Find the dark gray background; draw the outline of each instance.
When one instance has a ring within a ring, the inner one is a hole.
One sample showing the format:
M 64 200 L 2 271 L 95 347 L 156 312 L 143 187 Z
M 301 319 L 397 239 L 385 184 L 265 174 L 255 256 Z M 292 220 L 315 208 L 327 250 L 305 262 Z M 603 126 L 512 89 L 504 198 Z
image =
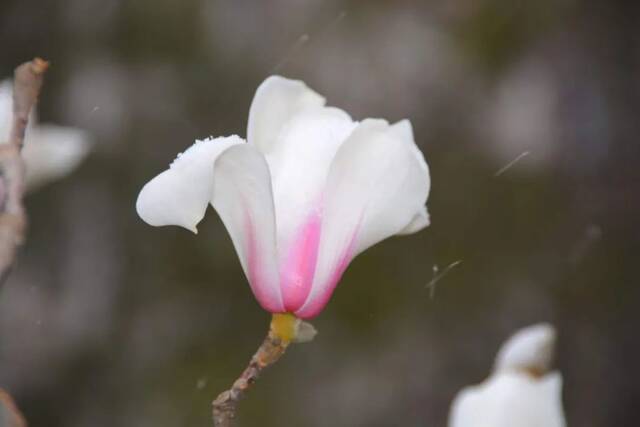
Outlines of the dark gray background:
M 637 2 L 524 1 L 153 0 L 1 0 L 0 5 L 0 76 L 8 76 L 15 65 L 38 54 L 52 61 L 40 105 L 41 120 L 84 128 L 94 134 L 96 149 L 76 173 L 28 197 L 31 230 L 18 267 L 0 294 L 0 386 L 10 389 L 33 426 L 210 426 L 210 401 L 237 376 L 265 334 L 269 318 L 252 298 L 224 227 L 213 212 L 202 223 L 198 237 L 178 228 L 154 229 L 137 218 L 133 205 L 140 187 L 197 138 L 246 132 L 247 112 L 256 86 L 274 71 L 304 81 L 355 117 L 410 118 L 432 171 L 431 227 L 416 235 L 392 239 L 363 253 L 349 268 L 326 310 L 314 322 L 320 333 L 314 343 L 293 347 L 280 364 L 266 374 L 242 405 L 239 426 L 444 426 L 451 398 L 462 386 L 483 380 L 500 343 L 515 329 L 541 320 L 555 323 L 560 333 L 557 365 L 565 377 L 564 399 L 570 426 L 640 426 L 638 250 L 640 210 L 638 156 L 640 22 Z M 428 288 L 436 264 L 441 270 L 458 259 L 463 262 L 438 282 L 432 299 Z M 525 151 L 531 153 L 498 177 L 495 172 Z

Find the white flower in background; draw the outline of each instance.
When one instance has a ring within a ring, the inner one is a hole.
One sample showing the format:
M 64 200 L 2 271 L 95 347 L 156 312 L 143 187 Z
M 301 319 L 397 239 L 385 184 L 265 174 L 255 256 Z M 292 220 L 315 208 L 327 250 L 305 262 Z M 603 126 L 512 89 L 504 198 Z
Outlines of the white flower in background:
M 356 122 L 343 110 L 325 106 L 325 99 L 301 82 L 274 76 L 267 79 L 258 89 L 250 109 L 246 142 L 238 135 L 198 141 L 174 161 L 169 168 L 145 185 L 137 199 L 137 211 L 142 219 L 154 226 L 179 225 L 194 232 L 209 203 L 215 208 L 228 230 L 254 294 L 263 308 L 272 313 L 291 313 L 300 318 L 314 317 L 323 309 L 346 268 L 354 257 L 369 247 L 393 235 L 413 233 L 427 226 L 429 222 L 426 205 L 430 184 L 428 167 L 414 140 L 411 124 L 406 120 L 390 125 L 386 120 L 372 119 Z
M 477 128 L 478 134 L 486 137 L 487 142 L 486 146 L 495 157 L 498 163 L 505 164 L 525 152 L 532 154 L 517 167 L 524 170 L 544 169 L 555 161 L 559 153 L 559 134 L 561 118 L 558 111 L 560 87 L 563 83 L 558 80 L 548 65 L 532 57 L 516 64 L 498 83 L 492 94 L 481 105 L 482 111 L 478 114 Z
M 26 167 L 26 188 L 28 192 L 32 191 L 48 183 L 63 177 L 73 171 L 87 155 L 91 148 L 86 132 L 78 129 L 47 124 L 40 125 L 36 123 L 36 115 L 32 113 L 27 130 L 22 154 Z M 0 83 L 0 143 L 6 143 L 9 137 L 12 119 L 12 83 L 9 79 Z
M 465 388 L 457 395 L 452 405 L 449 420 L 449 427 L 562 427 L 566 426 L 561 396 L 562 386 L 562 375 L 557 372 L 548 372 L 554 351 L 556 334 L 554 328 L 547 324 L 538 324 L 520 330 L 505 343 L 497 355 L 494 370 L 491 376 L 481 384 Z

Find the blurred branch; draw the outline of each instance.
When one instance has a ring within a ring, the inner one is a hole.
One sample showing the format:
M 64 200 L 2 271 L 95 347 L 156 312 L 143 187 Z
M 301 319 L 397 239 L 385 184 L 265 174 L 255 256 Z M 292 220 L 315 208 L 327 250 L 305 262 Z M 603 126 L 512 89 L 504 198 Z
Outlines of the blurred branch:
M 255 383 L 263 370 L 276 362 L 285 352 L 290 342 L 279 337 L 272 327 L 267 337 L 252 358 L 248 366 L 230 389 L 223 392 L 213 401 L 213 418 L 215 427 L 231 427 L 239 402 L 243 397 L 251 386 Z
M 26 427 L 27 424 L 24 418 L 18 409 L 10 395 L 0 388 L 0 426 L 5 427 Z
M 43 76 L 49 64 L 38 57 L 17 67 L 14 73 L 13 98 L 13 118 L 9 141 L 4 144 L 0 144 L 0 286 L 4 283 L 15 261 L 17 247 L 23 243 L 27 220 L 23 205 L 25 165 L 20 154 L 23 144 L 30 113 L 37 102 L 38 97 L 43 81 Z

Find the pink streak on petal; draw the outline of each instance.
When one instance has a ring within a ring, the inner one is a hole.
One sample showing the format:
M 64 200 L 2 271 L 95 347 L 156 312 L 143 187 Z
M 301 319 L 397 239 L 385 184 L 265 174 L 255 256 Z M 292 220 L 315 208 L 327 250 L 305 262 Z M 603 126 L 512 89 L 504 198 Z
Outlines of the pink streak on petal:
M 303 305 L 307 298 L 311 289 L 316 267 L 321 230 L 321 217 L 318 212 L 312 212 L 306 222 L 300 228 L 293 240 L 284 263 L 280 268 L 281 287 L 285 309 L 290 312 L 296 311 Z
M 328 302 L 343 274 L 354 257 L 356 242 L 359 228 L 359 224 L 355 230 L 347 247 L 343 253 L 334 269 L 334 270 L 322 292 L 314 296 L 314 298 L 305 304 L 303 309 L 295 312 L 296 316 L 302 319 L 310 319 L 318 315 L 324 308 Z
M 268 276 L 264 271 L 262 255 L 258 249 L 258 243 L 256 238 L 255 228 L 251 217 L 247 210 L 244 211 L 247 212 L 245 219 L 245 231 L 247 250 L 248 277 L 249 283 L 254 295 L 261 306 L 267 311 L 273 313 L 281 313 L 285 311 L 278 295 L 270 290 L 279 289 L 277 285 L 268 283 Z

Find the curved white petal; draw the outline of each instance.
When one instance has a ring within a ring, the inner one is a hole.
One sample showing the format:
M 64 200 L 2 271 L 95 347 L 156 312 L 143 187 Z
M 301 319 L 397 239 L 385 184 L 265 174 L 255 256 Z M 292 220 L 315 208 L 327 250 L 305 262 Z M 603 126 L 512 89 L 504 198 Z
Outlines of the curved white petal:
M 326 103 L 324 98 L 309 88 L 301 81 L 288 79 L 278 76 L 270 76 L 258 87 L 250 108 L 248 124 L 247 137 L 248 142 L 255 145 L 265 154 L 270 152 L 281 129 L 294 115 L 308 108 L 321 107 Z
M 400 121 L 393 124 L 389 126 L 389 131 L 395 136 L 406 142 L 413 143 L 414 141 L 414 137 L 413 128 L 411 123 L 408 119 L 404 119 Z
M 33 191 L 45 184 L 63 177 L 74 170 L 90 152 L 91 146 L 88 135 L 85 131 L 77 129 L 52 125 L 40 125 L 29 130 L 22 153 L 26 166 L 26 187 L 28 192 Z
M 198 141 L 182 154 L 171 164 L 169 169 L 161 173 L 146 184 L 141 191 L 137 199 L 136 208 L 139 215 L 144 221 L 153 226 L 178 225 L 197 233 L 196 226 L 201 220 L 211 199 L 213 185 L 214 163 L 217 157 L 230 147 L 244 142 L 239 136 L 231 136 Z
M 415 144 L 412 124 L 409 120 L 405 119 L 390 126 L 389 131 L 396 137 L 403 141 L 410 146 L 410 149 L 414 154 L 419 164 L 428 175 L 429 173 L 429 169 L 422 153 Z M 398 234 L 406 235 L 415 233 L 427 227 L 430 223 L 430 217 L 425 205 L 414 216 L 411 222 L 402 230 Z
M 553 326 L 547 323 L 543 323 L 524 328 L 520 330 L 508 339 L 501 348 L 496 358 L 495 367 L 495 371 L 514 371 L 519 370 L 537 373 L 543 373 L 547 371 L 551 363 L 554 352 L 556 336 L 555 330 Z
M 397 234 L 402 235 L 406 235 L 415 233 L 421 230 L 430 225 L 430 217 L 427 211 L 426 206 L 423 206 L 414 216 L 410 223 Z
M 251 144 L 240 144 L 229 148 L 217 159 L 215 167 L 212 203 L 225 225 L 230 235 L 254 294 L 262 307 L 271 312 L 283 312 L 284 308 L 280 289 L 276 251 L 275 216 L 269 169 L 263 155 Z
M 333 108 L 311 108 L 296 115 L 282 128 L 267 158 L 272 175 L 276 217 L 277 241 L 281 278 L 281 285 L 287 310 L 296 311 L 305 301 L 311 288 L 316 265 L 320 235 L 322 197 L 330 167 L 336 153 L 355 126 L 350 117 L 343 111 Z
M 388 237 L 401 232 L 411 225 L 417 215 L 421 215 L 428 196 L 430 181 L 426 162 L 413 142 L 405 140 L 406 132 L 398 132 L 398 128 L 390 127 L 386 121 L 369 119 L 361 123 L 351 134 L 337 152 L 328 175 L 324 198 L 324 207 L 321 239 L 316 272 L 310 294 L 302 308 L 295 313 L 301 317 L 314 317 L 326 303 L 344 270 L 352 258 L 369 247 Z
M 312 207 L 318 205 L 325 185 L 330 166 L 338 149 L 356 126 L 347 113 L 336 108 L 313 108 L 294 116 L 282 129 L 272 147 L 272 151 L 266 157 L 272 176 L 279 244 L 286 244 L 289 237 L 307 215 Z
M 464 389 L 456 397 L 452 405 L 449 420 L 449 427 L 551 427 L 565 427 L 565 421 L 561 398 L 562 380 L 561 375 L 557 373 L 550 374 L 540 379 L 534 378 L 524 373 L 500 373 L 488 379 L 485 383 Z

